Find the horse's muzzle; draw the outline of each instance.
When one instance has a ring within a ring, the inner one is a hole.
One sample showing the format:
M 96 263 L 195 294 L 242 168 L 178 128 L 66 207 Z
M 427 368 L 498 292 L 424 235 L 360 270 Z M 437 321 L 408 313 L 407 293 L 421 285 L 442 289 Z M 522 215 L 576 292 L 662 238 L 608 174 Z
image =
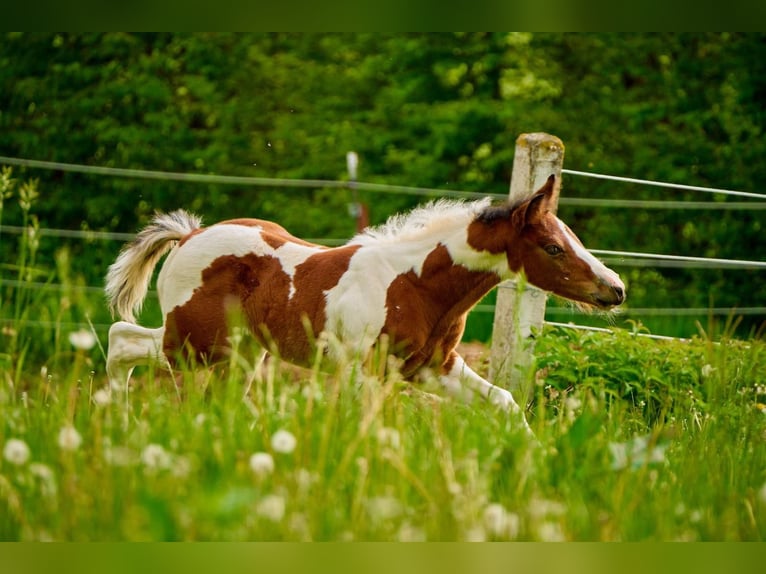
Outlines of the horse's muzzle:
M 622 304 L 625 299 L 625 286 L 620 282 L 618 283 L 613 283 L 604 286 L 606 288 L 594 296 L 594 299 L 597 306 L 606 309 Z

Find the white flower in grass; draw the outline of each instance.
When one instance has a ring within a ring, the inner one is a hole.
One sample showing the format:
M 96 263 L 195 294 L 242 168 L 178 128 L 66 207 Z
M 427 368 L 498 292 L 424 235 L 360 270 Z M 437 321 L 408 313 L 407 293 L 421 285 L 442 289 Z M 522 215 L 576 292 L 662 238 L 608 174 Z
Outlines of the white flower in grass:
M 427 542 L 427 536 L 424 530 L 418 527 L 414 526 L 407 522 L 405 522 L 399 529 L 397 533 L 397 540 L 400 542 Z
M 96 337 L 91 331 L 84 329 L 79 329 L 81 330 L 71 332 L 69 335 L 69 341 L 75 349 L 86 351 L 92 349 L 96 343 Z
M 30 450 L 27 444 L 23 440 L 17 439 L 9 439 L 5 444 L 3 451 L 3 456 L 5 460 L 14 465 L 19 466 L 26 464 L 30 457 Z
M 31 475 L 37 479 L 39 488 L 42 495 L 48 498 L 54 498 L 57 494 L 57 486 L 54 474 L 50 467 L 41 463 L 32 463 L 29 467 Z
M 512 540 L 518 537 L 520 526 L 520 520 L 517 514 L 509 512 L 500 504 L 496 503 L 492 503 L 485 508 L 483 514 L 483 521 L 487 532 L 495 538 Z
M 297 441 L 294 435 L 290 432 L 281 428 L 272 436 L 271 441 L 272 449 L 276 452 L 286 454 L 292 453 L 296 447 Z
M 538 535 L 538 539 L 543 542 L 563 542 L 567 540 L 561 524 L 551 521 L 545 521 L 539 525 L 537 533 Z
M 484 529 L 481 525 L 473 525 L 466 530 L 463 536 L 463 540 L 466 542 L 486 542 L 486 533 Z
M 274 471 L 275 465 L 274 460 L 271 454 L 264 452 L 256 452 L 249 458 L 249 465 L 254 474 L 260 477 L 263 477 L 269 475 Z
M 108 389 L 104 388 L 98 390 L 93 394 L 92 399 L 95 404 L 99 406 L 104 406 L 108 405 L 111 401 L 111 393 Z
M 279 495 L 273 494 L 264 497 L 258 504 L 256 508 L 256 513 L 260 516 L 275 522 L 279 522 L 284 518 L 286 507 L 286 503 L 285 498 Z
M 295 476 L 297 488 L 297 492 L 304 495 L 307 494 L 314 484 L 319 482 L 319 475 L 304 468 L 296 470 Z
M 389 447 L 395 450 L 399 450 L 401 442 L 399 430 L 389 427 L 380 427 L 377 432 L 377 439 L 380 445 L 384 447 Z
M 367 500 L 366 509 L 372 521 L 377 523 L 392 520 L 401 515 L 404 510 L 401 503 L 397 499 L 392 496 L 381 496 L 377 497 L 373 497 Z
M 146 446 L 142 451 L 140 457 L 142 462 L 147 469 L 152 470 L 158 470 L 170 467 L 171 461 L 171 455 L 160 445 L 152 443 Z
M 82 442 L 82 438 L 78 431 L 73 426 L 69 425 L 62 428 L 58 435 L 58 444 L 61 449 L 65 451 L 76 451 L 80 446 Z

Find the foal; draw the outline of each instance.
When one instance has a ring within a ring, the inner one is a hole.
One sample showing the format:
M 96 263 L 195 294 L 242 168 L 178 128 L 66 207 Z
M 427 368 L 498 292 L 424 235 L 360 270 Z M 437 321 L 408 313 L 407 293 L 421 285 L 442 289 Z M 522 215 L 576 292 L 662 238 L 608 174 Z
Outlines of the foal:
M 124 248 L 108 272 L 106 290 L 111 310 L 124 319 L 111 325 L 107 369 L 110 380 L 126 384 L 135 365 L 158 360 L 168 366 L 180 350 L 210 362 L 225 357 L 229 335 L 227 320 L 233 311 L 240 312 L 251 333 L 266 348 L 273 344 L 281 357 L 296 364 L 308 364 L 312 357 L 312 340 L 324 331 L 364 357 L 381 336 L 387 336 L 403 362 L 402 374 L 410 379 L 426 368 L 437 369 L 443 387 L 455 394 L 479 395 L 508 411 L 520 412 L 510 392 L 489 383 L 467 366 L 457 351 L 469 309 L 502 280 L 524 273 L 530 283 L 542 289 L 590 306 L 607 309 L 624 301 L 624 286 L 619 277 L 587 251 L 571 230 L 548 209 L 556 182 L 553 175 L 533 197 L 520 203 L 491 206 L 488 199 L 469 203 L 438 201 L 391 219 L 383 226 L 365 231 L 341 247 L 327 248 L 300 240 L 275 223 L 254 219 L 234 219 L 203 228 L 199 219 L 182 210 L 159 215 Z M 156 283 L 165 325 L 154 330 L 135 325 L 134 313 L 140 310 L 155 264 L 172 247 Z

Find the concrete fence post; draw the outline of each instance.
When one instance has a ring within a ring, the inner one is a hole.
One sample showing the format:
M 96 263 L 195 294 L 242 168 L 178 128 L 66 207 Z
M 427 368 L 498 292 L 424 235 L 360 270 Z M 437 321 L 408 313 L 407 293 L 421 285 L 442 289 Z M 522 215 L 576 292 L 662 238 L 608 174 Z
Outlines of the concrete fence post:
M 522 276 L 515 280 L 503 282 L 498 287 L 490 357 L 490 378 L 495 384 L 514 390 L 518 404 L 524 405 L 530 390 L 522 384 L 529 381 L 528 371 L 532 363 L 534 331 L 539 331 L 543 325 L 547 296 L 544 292 L 528 284 Z M 521 134 L 517 139 L 510 186 L 509 201 L 514 202 L 528 198 L 543 185 L 551 174 L 555 174 L 559 183 L 556 187 L 552 210 L 557 209 L 564 155 L 564 145 L 558 137 L 543 133 Z

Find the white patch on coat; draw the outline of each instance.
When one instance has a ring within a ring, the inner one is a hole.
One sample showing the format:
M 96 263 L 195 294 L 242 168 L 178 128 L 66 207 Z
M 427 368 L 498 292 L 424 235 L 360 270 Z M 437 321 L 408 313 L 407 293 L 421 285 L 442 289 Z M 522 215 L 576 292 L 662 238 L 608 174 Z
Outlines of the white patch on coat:
M 579 240 L 569 228 L 560 219 L 556 218 L 556 221 L 564 236 L 568 245 L 577 257 L 581 260 L 587 263 L 594 275 L 607 284 L 616 286 L 625 287 L 619 277 L 615 272 L 608 268 L 583 246 Z

